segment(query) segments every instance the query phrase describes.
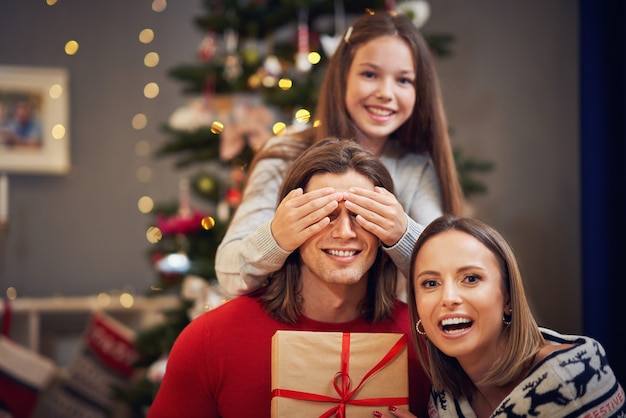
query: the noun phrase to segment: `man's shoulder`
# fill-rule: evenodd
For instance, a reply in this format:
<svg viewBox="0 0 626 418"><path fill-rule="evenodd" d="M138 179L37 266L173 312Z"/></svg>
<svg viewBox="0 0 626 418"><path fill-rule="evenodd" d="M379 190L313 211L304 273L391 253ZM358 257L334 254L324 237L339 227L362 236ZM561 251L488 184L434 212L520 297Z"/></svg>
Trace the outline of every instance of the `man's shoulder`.
<svg viewBox="0 0 626 418"><path fill-rule="evenodd" d="M409 310L408 308L408 304L400 299L396 299L395 304L392 311L395 312L404 313L408 315Z"/></svg>
<svg viewBox="0 0 626 418"><path fill-rule="evenodd" d="M208 323L228 323L229 321L238 322L250 319L259 320L262 315L267 315L260 305L257 299L253 297L242 295L244 296L238 296L224 302L219 306L208 311L193 320Z"/></svg>
<svg viewBox="0 0 626 418"><path fill-rule="evenodd" d="M395 304L392 310L393 321L406 332L410 328L408 327L409 321L409 313L408 304L398 299Z"/></svg>

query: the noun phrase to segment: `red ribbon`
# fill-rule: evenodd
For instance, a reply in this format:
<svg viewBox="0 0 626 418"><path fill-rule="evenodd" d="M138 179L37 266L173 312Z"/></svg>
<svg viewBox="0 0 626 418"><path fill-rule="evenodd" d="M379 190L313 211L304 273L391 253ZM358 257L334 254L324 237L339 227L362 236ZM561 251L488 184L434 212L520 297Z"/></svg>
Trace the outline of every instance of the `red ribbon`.
<svg viewBox="0 0 626 418"><path fill-rule="evenodd" d="M389 363L393 358L397 356L407 343L407 336L403 334L381 360L365 375L354 389L350 391L351 385L351 380L348 373L349 366L350 346L350 333L343 333L342 340L341 365L341 371L337 372L334 378L333 385L340 398L306 392L296 391L284 389L274 389L272 392L272 397L280 397L310 401L339 403L320 416L320 418L327 418L335 415L340 418L344 418L346 405L369 406L385 406L401 404L408 404L408 397L402 397L372 398L364 399L351 399L361 388L366 380Z"/></svg>

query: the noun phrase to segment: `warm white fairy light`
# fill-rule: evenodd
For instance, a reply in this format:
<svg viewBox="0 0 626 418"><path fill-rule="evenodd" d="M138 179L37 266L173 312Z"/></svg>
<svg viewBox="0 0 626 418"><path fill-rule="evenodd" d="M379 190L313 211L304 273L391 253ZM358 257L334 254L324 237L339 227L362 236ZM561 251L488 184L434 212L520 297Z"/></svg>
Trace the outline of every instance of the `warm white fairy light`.
<svg viewBox="0 0 626 418"><path fill-rule="evenodd" d="M121 306L125 308L131 308L134 304L134 296L129 293L125 292L120 295L119 300Z"/></svg>
<svg viewBox="0 0 626 418"><path fill-rule="evenodd" d="M318 52L314 51L313 51L308 54L308 61L312 64L314 65L319 63L321 60L321 56Z"/></svg>
<svg viewBox="0 0 626 418"><path fill-rule="evenodd" d="M139 37L140 42L144 43L145 44L151 43L154 39L154 32L151 28L146 28L141 31Z"/></svg>
<svg viewBox="0 0 626 418"><path fill-rule="evenodd" d="M17 297L17 291L15 287L8 287L6 291L6 295L7 299L11 300L15 300Z"/></svg>
<svg viewBox="0 0 626 418"><path fill-rule="evenodd" d="M283 122L278 122L273 125L272 130L273 133L278 136L283 135L287 132L286 131L287 125Z"/></svg>
<svg viewBox="0 0 626 418"><path fill-rule="evenodd" d="M55 125L54 125L51 131L51 134L54 139L58 140L64 138L66 133L66 130L63 124L57 124Z"/></svg>
<svg viewBox="0 0 626 418"><path fill-rule="evenodd" d="M162 236L162 232L159 228L155 226L150 226L146 232L146 237L149 242L153 244L157 243L161 240Z"/></svg>
<svg viewBox="0 0 626 418"><path fill-rule="evenodd" d="M283 90L287 90L291 89L293 85L293 81L291 79L285 78L281 78L278 82L278 87Z"/></svg>
<svg viewBox="0 0 626 418"><path fill-rule="evenodd" d="M167 6L167 1L165 0L154 0L152 3L152 7L153 11L157 12L161 12L165 10Z"/></svg>
<svg viewBox="0 0 626 418"><path fill-rule="evenodd" d="M65 45L65 53L68 55L74 55L78 52L79 46L78 42L74 40L69 40Z"/></svg>
<svg viewBox="0 0 626 418"><path fill-rule="evenodd" d="M145 128L147 124L147 119L146 115L142 113L137 113L132 119L132 123L131 121L132 127L136 130L140 130Z"/></svg>
<svg viewBox="0 0 626 418"><path fill-rule="evenodd" d="M150 82L149 84L148 82L144 88L144 96L147 98L152 99L158 96L159 92L159 88L158 84L154 82Z"/></svg>
<svg viewBox="0 0 626 418"><path fill-rule="evenodd" d="M61 85L59 84L53 84L50 88L48 92L49 95L51 99L57 99L61 97L63 93L63 89Z"/></svg>
<svg viewBox="0 0 626 418"><path fill-rule="evenodd" d="M140 212L145 214L150 213L153 209L154 207L154 203L153 199L148 196L142 196L138 201L137 205Z"/></svg>
<svg viewBox="0 0 626 418"><path fill-rule="evenodd" d="M144 65L147 67L152 68L157 66L159 62L160 58L158 53L154 52L148 52L144 57Z"/></svg>

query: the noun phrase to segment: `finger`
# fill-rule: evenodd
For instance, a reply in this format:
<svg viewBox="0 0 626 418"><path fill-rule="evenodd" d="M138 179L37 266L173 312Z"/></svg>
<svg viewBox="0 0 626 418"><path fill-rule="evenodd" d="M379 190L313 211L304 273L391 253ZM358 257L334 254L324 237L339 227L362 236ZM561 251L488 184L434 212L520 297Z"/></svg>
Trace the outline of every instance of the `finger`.
<svg viewBox="0 0 626 418"><path fill-rule="evenodd" d="M417 417L406 409L398 407L393 406L389 406L389 410L392 415L393 416L399 418L415 418Z"/></svg>
<svg viewBox="0 0 626 418"><path fill-rule="evenodd" d="M341 193L338 194L334 188L330 187L325 188L317 189L310 192L303 193L295 197L294 199L298 205L305 205L323 198L332 199L336 200Z"/></svg>
<svg viewBox="0 0 626 418"><path fill-rule="evenodd" d="M375 190L353 187L348 190L347 200L353 201L367 208L369 204L376 203L384 205L393 205L397 200L395 196L383 187L375 187Z"/></svg>
<svg viewBox="0 0 626 418"><path fill-rule="evenodd" d="M389 406L390 416L378 410L373 412L373 416L377 418L391 417L404 418L418 418L406 409L393 406Z"/></svg>

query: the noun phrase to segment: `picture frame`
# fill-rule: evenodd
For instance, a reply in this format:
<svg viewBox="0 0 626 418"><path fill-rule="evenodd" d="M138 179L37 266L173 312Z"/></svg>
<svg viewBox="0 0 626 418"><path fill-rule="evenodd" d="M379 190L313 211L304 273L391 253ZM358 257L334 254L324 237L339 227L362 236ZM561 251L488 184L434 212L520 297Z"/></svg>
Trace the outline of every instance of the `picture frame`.
<svg viewBox="0 0 626 418"><path fill-rule="evenodd" d="M60 175L68 173L70 168L69 93L68 86L69 76L67 70L62 68L0 65L0 173L47 174L55 174Z"/></svg>

